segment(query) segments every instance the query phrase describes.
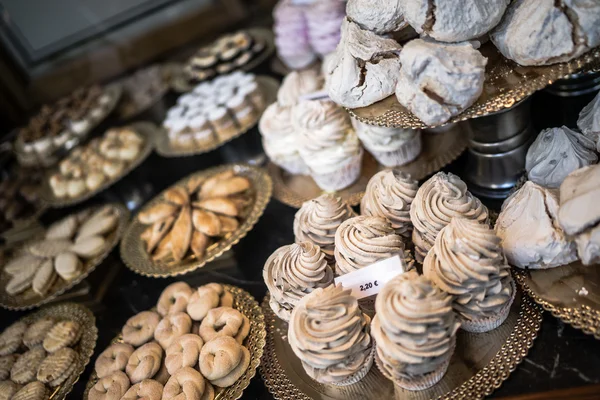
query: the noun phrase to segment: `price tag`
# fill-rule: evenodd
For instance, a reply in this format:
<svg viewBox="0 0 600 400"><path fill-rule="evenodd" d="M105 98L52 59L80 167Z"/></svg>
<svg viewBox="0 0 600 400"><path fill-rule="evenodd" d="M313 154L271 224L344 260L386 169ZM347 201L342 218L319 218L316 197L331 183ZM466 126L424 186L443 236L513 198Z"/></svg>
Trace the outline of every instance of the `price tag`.
<svg viewBox="0 0 600 400"><path fill-rule="evenodd" d="M371 296L377 294L386 283L398 275L407 271L407 267L403 259L398 256L393 257L380 261L369 266L336 278L335 279L336 284L341 283L344 288L348 289L352 289L352 295L359 299Z"/></svg>
<svg viewBox="0 0 600 400"><path fill-rule="evenodd" d="M319 100L329 100L328 92L326 90L323 90L319 91L306 94L299 96L298 100L300 101Z"/></svg>

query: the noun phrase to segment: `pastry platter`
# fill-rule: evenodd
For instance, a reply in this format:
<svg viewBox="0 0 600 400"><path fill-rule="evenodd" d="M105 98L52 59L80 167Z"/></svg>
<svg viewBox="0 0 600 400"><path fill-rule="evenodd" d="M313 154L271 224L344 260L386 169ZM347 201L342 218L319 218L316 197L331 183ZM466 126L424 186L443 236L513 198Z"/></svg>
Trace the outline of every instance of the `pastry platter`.
<svg viewBox="0 0 600 400"><path fill-rule="evenodd" d="M156 64L137 71L132 74L117 81L123 88L123 93L121 100L118 104L116 112L122 120L130 119L135 117L150 108L160 100L162 99L169 89L169 82L171 73L170 66L166 64L158 65ZM128 90L128 84L132 85L131 91L135 90L134 84L136 83L134 79L138 73L145 73L145 81L141 83L142 87L137 89L146 92L149 86L153 86L158 87L151 96L146 96L145 101L138 103L127 98ZM148 82L152 77L156 81L161 82ZM147 76L154 71L154 76Z"/></svg>
<svg viewBox="0 0 600 400"><path fill-rule="evenodd" d="M81 325L82 334L81 339L73 348L78 354L75 370L72 373L67 380L49 392L49 399L56 400L65 400L84 371L92 356L95 348L98 335L98 331L95 318L93 314L89 309L82 305L74 303L60 303L62 304L51 305L43 308L22 318L21 321L29 324L40 318L50 317L58 321L65 320L72 320L77 322Z"/></svg>
<svg viewBox="0 0 600 400"><path fill-rule="evenodd" d="M483 92L479 99L470 107L462 113L450 119L447 123L453 123L483 116L509 108L535 92L570 74L582 71L593 71L600 70L600 48L595 48L583 55L571 61L548 66L535 67L521 66L501 55L490 41L481 47L481 52L488 60ZM373 125L393 127L419 129L427 127L424 123L400 104L394 94L386 99L369 106L355 109L347 109L351 116L362 122Z"/></svg>
<svg viewBox="0 0 600 400"><path fill-rule="evenodd" d="M565 266L541 270L518 270L514 268L517 281L526 293L537 303L556 317L587 334L593 335L596 339L600 340L600 271L597 265L587 266L578 261Z"/></svg>
<svg viewBox="0 0 600 400"><path fill-rule="evenodd" d="M308 400L317 398L322 400L345 399L365 399L396 398L421 400L430 399L482 399L501 386L527 354L533 343L541 326L543 310L519 290L507 319L499 328L487 333L474 334L459 330L457 337L457 348L450 362L448 371L441 381L431 388L423 391L409 391L396 386L381 373L374 364L365 378L355 384L343 387L320 384L313 380L305 373L300 361L293 352L287 341L287 323L275 316L269 305L268 295L262 303L267 329L267 340L263 362L260 367L260 372L267 387L275 399L281 400L286 399Z"/></svg>
<svg viewBox="0 0 600 400"><path fill-rule="evenodd" d="M68 281L64 280L59 277L55 282L48 290L44 296L37 295L31 287L20 293L12 296L7 292L6 287L11 277L4 269L4 264L0 273L0 307L12 310L24 310L33 308L52 301L65 292L79 283L100 265L118 243L122 236L129 218L129 212L122 204L112 203L102 206L92 207L92 210L98 210L102 207L110 207L116 212L117 218L117 222L116 226L105 238L106 242L103 251L99 254L89 259L83 260L79 273L76 277ZM7 250L7 254L16 254L25 250L28 244L33 243L33 238L17 248ZM34 239L42 239L39 236Z"/></svg>
<svg viewBox="0 0 600 400"><path fill-rule="evenodd" d="M264 50L251 59L249 62L238 68L229 72L239 71L250 72L264 62L275 53L275 41L273 33L270 29L262 28L251 28L243 31L243 32L248 33L252 38L257 39L266 45L265 46ZM195 84L191 84L186 78L183 69L183 64L175 65L171 64L170 68L171 76L170 86L175 92L184 93L193 89L199 82ZM221 74L217 74L208 80L213 79Z"/></svg>
<svg viewBox="0 0 600 400"><path fill-rule="evenodd" d="M127 126L142 136L145 140L141 149L136 159L131 162L115 177L107 180L95 190L88 191L84 192L81 196L72 198L67 197L63 198L55 196L49 184L49 178L55 173L59 171L56 167L48 171L41 190L41 197L43 202L48 206L55 208L63 208L78 204L93 197L113 185L139 166L153 151L157 128L152 122L136 122Z"/></svg>
<svg viewBox="0 0 600 400"><path fill-rule="evenodd" d="M174 147L170 143L166 129L162 128L158 129L156 137L156 150L158 154L164 157L178 157L202 154L209 152L218 148L232 140L246 133L255 126L260 118L261 112L252 123L245 126L241 126L237 133L229 137L225 140L219 139L215 139L211 142L201 146L192 147L185 149ZM257 76L256 80L264 95L265 99L265 104L268 105L276 101L277 94L279 87L279 83L273 78L266 76Z"/></svg>
<svg viewBox="0 0 600 400"><path fill-rule="evenodd" d="M121 257L126 266L133 271L142 275L157 278L163 278L181 275L188 273L202 267L219 257L242 239L253 227L263 213L271 197L272 189L272 182L267 172L260 168L244 164L229 164L194 173L176 183L170 187L183 187L193 180L203 180L224 172L232 171L238 176L244 177L249 180L251 186L246 196L250 201L239 213L239 225L235 231L228 233L207 247L203 256L188 255L180 261L175 261L172 256L156 262L148 253L141 235L150 226L141 223L137 217L132 220L125 233L120 246ZM143 212L160 203L164 202L164 196L168 189L158 195L144 206L139 212Z"/></svg>
<svg viewBox="0 0 600 400"><path fill-rule="evenodd" d="M22 151L21 144L16 139L13 148L20 165L24 166L37 167L41 166L49 167L55 164L68 154L70 150L79 145L89 134L92 131L114 111L118 104L122 94L122 87L118 84L111 84L104 87L104 92L109 96L109 102L102 109L102 113L95 117L89 119L89 125L82 132L77 134L73 133L70 139L66 141L64 145L53 151L49 157L52 162L45 162L40 157L35 156L33 160L28 160L26 155Z"/></svg>
<svg viewBox="0 0 600 400"><path fill-rule="evenodd" d="M242 397L244 391L248 386L252 378L256 375L256 371L260 364L265 344L266 333L264 316L261 308L257 302L249 293L238 287L227 285L223 285L225 289L232 293L234 299L233 308L239 311L247 317L250 321L250 332L244 343L244 347L248 349L251 357L250 364L244 373L232 386L215 390L215 400L236 400ZM83 398L87 400L89 392L98 380L97 373L93 371L87 383ZM110 344L122 343L122 336L120 333Z"/></svg>
<svg viewBox="0 0 600 400"><path fill-rule="evenodd" d="M468 141L468 134L460 130L460 125L455 125L451 129L441 133L422 133L422 152L414 161L393 169L409 173L414 179L421 180L444 167L456 159L466 149ZM268 170L274 184L274 197L281 202L291 207L300 208L304 202L317 197L323 193L310 176L304 175L291 175L273 163L269 163ZM353 206L359 204L365 192L368 182L372 176L384 168L365 150L360 178L351 186L335 193Z"/></svg>

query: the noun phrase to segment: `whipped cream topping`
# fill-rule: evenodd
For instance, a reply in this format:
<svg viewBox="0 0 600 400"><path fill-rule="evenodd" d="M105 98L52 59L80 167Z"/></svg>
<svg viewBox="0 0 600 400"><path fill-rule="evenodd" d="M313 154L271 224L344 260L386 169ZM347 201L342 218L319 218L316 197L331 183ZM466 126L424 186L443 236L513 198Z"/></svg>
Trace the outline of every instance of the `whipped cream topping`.
<svg viewBox="0 0 600 400"><path fill-rule="evenodd" d="M340 225L335 235L335 243L336 275L342 275L368 266L378 261L397 255L404 258L404 245L400 236L396 234L395 230L387 220L381 217L359 216L347 220Z"/></svg>
<svg viewBox="0 0 600 400"><path fill-rule="evenodd" d="M325 174L339 170L339 168L361 152L360 142L351 124L349 115L340 107L330 101L322 100L304 101L295 106L293 112L293 124L300 136L300 154L311 170L319 174Z"/></svg>
<svg viewBox="0 0 600 400"><path fill-rule="evenodd" d="M424 275L433 282L441 289L455 297L454 308L462 318L474 321L492 317L500 312L512 298L512 280L509 267L506 263L500 244L500 240L492 229L485 224L462 218L454 218L438 235L435 244L424 260L423 267Z"/></svg>
<svg viewBox="0 0 600 400"><path fill-rule="evenodd" d="M352 118L352 123L358 136L365 148L371 152L389 152L397 150L404 146L408 140L412 140L419 134L420 130L396 128L383 127L366 124Z"/></svg>
<svg viewBox="0 0 600 400"><path fill-rule="evenodd" d="M382 217L388 220L397 234L407 237L410 236L412 229L412 223L410 219L410 208L418 189L418 182L411 178L410 174L401 171L387 170L375 174L370 180L367 186L365 194L361 202L361 215Z"/></svg>
<svg viewBox="0 0 600 400"><path fill-rule="evenodd" d="M558 188L568 174L580 168L597 162L598 158L594 151L596 147L594 142L587 137L564 126L562 127L543 130L529 148L526 157L526 168L529 180L548 188Z"/></svg>
<svg viewBox="0 0 600 400"><path fill-rule="evenodd" d="M394 378L409 378L433 372L450 358L454 348L456 332L460 325L452 309L452 296L436 287L431 281L414 271L410 271L399 275L387 283L378 295L376 301L376 313L372 325L372 334L377 346L377 353L386 371Z"/></svg>
<svg viewBox="0 0 600 400"><path fill-rule="evenodd" d="M414 242L417 261L422 261L429 250L433 245L438 234L450 222L453 217L462 217L488 223L488 210L480 201L468 191L465 183L456 175L449 173L439 172L423 184L419 189L411 206L410 215L414 228L412 237Z"/></svg>
<svg viewBox="0 0 600 400"><path fill-rule="evenodd" d="M348 219L356 215L350 206L341 198L331 194L324 194L312 200L305 202L295 215L293 229L296 243L308 241L313 243L319 246L322 252L326 254L327 259L330 263L334 260L335 237L335 233L340 225Z"/></svg>
<svg viewBox="0 0 600 400"><path fill-rule="evenodd" d="M310 69L299 71L293 71L284 78L278 92L278 102L283 106L294 106L300 101L300 97L304 95L319 91L323 88L324 82L323 78L318 71Z"/></svg>
<svg viewBox="0 0 600 400"><path fill-rule="evenodd" d="M307 373L316 380L322 383L332 383L341 382L347 379L362 368L372 349L372 342L370 334L370 318L361 312L356 298L351 295L351 289L344 290L341 285L331 285L326 288L319 288L304 297L293 310L289 324L288 335L289 344L296 355L301 361Z"/></svg>
<svg viewBox="0 0 600 400"><path fill-rule="evenodd" d="M572 242L567 238L557 222L558 204L557 194L528 180L522 188L505 200L495 226L496 233L501 238L501 245L510 265L522 268L543 269L567 264L576 260L575 248Z"/></svg>
<svg viewBox="0 0 600 400"><path fill-rule="evenodd" d="M291 312L300 299L318 287L325 287L333 283L333 272L325 259L325 254L321 252L319 246L309 242L301 242L301 243L284 246L275 251L266 262L263 271L263 277L271 296L271 306L276 314L285 320L289 320Z"/></svg>
<svg viewBox="0 0 600 400"><path fill-rule="evenodd" d="M590 103L583 108L579 115L577 125L581 132L596 143L596 149L599 153L600 151L600 92Z"/></svg>

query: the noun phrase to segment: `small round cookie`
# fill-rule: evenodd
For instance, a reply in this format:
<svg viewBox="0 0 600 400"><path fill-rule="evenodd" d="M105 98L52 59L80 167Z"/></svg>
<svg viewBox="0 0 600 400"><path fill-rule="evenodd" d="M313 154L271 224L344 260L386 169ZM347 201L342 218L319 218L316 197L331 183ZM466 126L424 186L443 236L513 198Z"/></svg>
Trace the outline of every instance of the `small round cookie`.
<svg viewBox="0 0 600 400"><path fill-rule="evenodd" d="M54 325L56 321L52 318L48 317L44 317L39 319L30 325L27 329L23 337L23 342L28 348L32 348L42 344L44 339L49 331Z"/></svg>
<svg viewBox="0 0 600 400"><path fill-rule="evenodd" d="M58 386L66 380L74 371L77 365L78 354L75 350L65 347L47 356L40 365L37 371L37 377L38 381L45 383L52 387Z"/></svg>
<svg viewBox="0 0 600 400"><path fill-rule="evenodd" d="M49 352L52 353L66 347L71 346L77 343L81 337L82 333L80 324L75 321L67 320L65 321L61 321L55 324L49 331L44 339L43 344L44 349Z"/></svg>
<svg viewBox="0 0 600 400"><path fill-rule="evenodd" d="M4 380L0 381L0 400L10 400L15 393L17 393L21 386L9 380Z"/></svg>
<svg viewBox="0 0 600 400"><path fill-rule="evenodd" d="M157 305L157 311L163 317L169 314L179 313L186 310L189 298L193 292L191 288L186 282L176 282L166 287L160 295Z"/></svg>
<svg viewBox="0 0 600 400"><path fill-rule="evenodd" d="M0 335L0 356L8 355L16 352L21 345L23 336L27 328L27 323L19 321L6 328Z"/></svg>
<svg viewBox="0 0 600 400"><path fill-rule="evenodd" d="M125 369L131 383L135 384L145 379L149 379L156 375L161 366L163 354L163 350L159 344L155 342L151 342L144 345L133 352L129 359Z"/></svg>
<svg viewBox="0 0 600 400"><path fill-rule="evenodd" d="M109 375L113 372L118 371L124 371L130 357L134 351L133 346L123 343L115 343L104 350L97 358L95 364L95 370L98 377L102 378Z"/></svg>
<svg viewBox="0 0 600 400"><path fill-rule="evenodd" d="M203 376L207 378L213 385L220 387L228 387L232 385L244 374L250 363L250 352L233 338L228 336L221 336L207 342L201 350L199 368Z"/></svg>
<svg viewBox="0 0 600 400"><path fill-rule="evenodd" d="M140 399L147 400L161 400L163 392L163 385L156 381L151 379L146 379L131 387L120 400L136 400Z"/></svg>
<svg viewBox="0 0 600 400"><path fill-rule="evenodd" d="M10 373L12 381L19 384L26 384L35 380L38 368L46 357L46 351L40 346L25 352L17 359L12 368Z"/></svg>
<svg viewBox="0 0 600 400"><path fill-rule="evenodd" d="M35 381L28 384L22 388L12 396L11 400L46 400L48 395L47 387L42 383L38 381Z"/></svg>
<svg viewBox="0 0 600 400"><path fill-rule="evenodd" d="M160 321L160 316L156 312L150 311L143 311L128 319L122 330L123 337L123 341L134 346L138 347L152 339L156 328Z"/></svg>
<svg viewBox="0 0 600 400"><path fill-rule="evenodd" d="M211 393L212 388L208 388L207 383L203 376L196 370L189 367L185 367L176 372L169 380L164 387L163 394L163 399L184 398L187 400L197 400L214 399L214 391L212 391L212 397L209 397ZM183 398L180 394L184 394Z"/></svg>
<svg viewBox="0 0 600 400"><path fill-rule="evenodd" d="M207 342L219 336L229 336L234 338L241 344L248 335L250 328L250 322L248 318L238 311L230 307L219 307L209 311L207 315L203 320L199 329L199 333L203 340Z"/></svg>
<svg viewBox="0 0 600 400"><path fill-rule="evenodd" d="M155 340L165 349L167 348L179 337L190 332L192 327L192 322L190 316L183 312L172 314L165 316L160 322L156 328L154 334Z"/></svg>
<svg viewBox="0 0 600 400"><path fill-rule="evenodd" d="M166 350L166 355L165 364L170 375L172 375L182 368L187 367L193 367L198 363L199 359L200 351L204 343L202 339L198 335L192 334L186 334L176 339Z"/></svg>
<svg viewBox="0 0 600 400"><path fill-rule="evenodd" d="M121 371L117 371L99 380L92 388L89 392L87 400L120 400L130 387L130 383L129 379L125 373Z"/></svg>
<svg viewBox="0 0 600 400"><path fill-rule="evenodd" d="M168 371L164 362L162 362L159 370L151 379L155 380L164 386L167 382L170 377L170 375Z"/></svg>
<svg viewBox="0 0 600 400"><path fill-rule="evenodd" d="M0 381L6 380L9 376L12 368L16 361L18 357L18 355L14 354L10 354L12 355L0 356Z"/></svg>

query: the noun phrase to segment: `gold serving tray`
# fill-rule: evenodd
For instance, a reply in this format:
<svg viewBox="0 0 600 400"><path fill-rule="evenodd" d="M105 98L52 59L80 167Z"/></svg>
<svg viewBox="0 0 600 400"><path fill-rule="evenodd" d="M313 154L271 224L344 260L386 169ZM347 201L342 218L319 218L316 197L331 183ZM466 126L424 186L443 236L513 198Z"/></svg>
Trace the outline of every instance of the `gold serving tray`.
<svg viewBox="0 0 600 400"><path fill-rule="evenodd" d="M252 378L256 375L256 371L261 361L265 344L266 333L264 316L261 308L256 300L247 292L240 288L228 285L224 285L225 289L231 292L234 298L234 302L233 307L246 316L250 321L250 332L248 336L245 340L244 346L248 348L251 356L250 365L243 375L231 386L227 388L215 389L215 400L236 400L242 397L243 392L248 386ZM98 380L96 373L92 372L91 376L88 380L84 394L83 399L87 400L89 392ZM122 336L120 333L110 344L122 343Z"/></svg>
<svg viewBox="0 0 600 400"><path fill-rule="evenodd" d="M449 130L441 133L422 132L422 152L414 161L393 169L409 173L414 179L421 180L444 167L456 159L466 149L468 141L468 133L461 130L458 125ZM292 175L270 162L268 166L269 173L274 183L274 197L282 203L295 208L300 208L304 202L315 198L324 193L309 175ZM365 192L368 182L374 174L384 169L369 153L365 151L361 176L354 184L345 189L335 192L335 194L341 197L352 206L359 204Z"/></svg>
<svg viewBox="0 0 600 400"><path fill-rule="evenodd" d="M236 71L236 70L249 72L260 65L275 53L275 41L273 32L269 29L259 27L242 30L254 38L262 41L265 45L265 49L259 54L244 65L231 71L232 72ZM183 70L184 68L184 64L176 65L172 63L170 72L171 76L171 81L170 86L175 92L184 93L193 89L198 84L190 84L186 77ZM209 81L223 74L216 73L216 75L204 81Z"/></svg>
<svg viewBox="0 0 600 400"><path fill-rule="evenodd" d="M587 266L578 261L565 266L541 270L522 270L514 268L516 279L525 292L546 310L556 317L589 335L593 335L596 339L600 340L600 270L597 265Z"/></svg>
<svg viewBox="0 0 600 400"><path fill-rule="evenodd" d="M587 53L569 62L540 67L522 66L502 56L492 43L488 42L481 47L481 52L488 60L483 93L475 103L461 114L450 119L447 123L453 123L483 116L509 108L535 92L544 88L556 81L569 75L583 70L588 71L600 70L600 47L593 49ZM351 116L367 124L383 126L415 129L427 127L424 123L399 103L395 94L370 106L354 109L348 109Z"/></svg>
<svg viewBox="0 0 600 400"><path fill-rule="evenodd" d="M205 256L201 258L191 255L180 262L176 262L169 258L165 261L156 262L150 258L140 237L142 233L148 226L139 222L137 217L132 220L125 233L120 246L121 257L126 266L133 271L142 275L157 278L163 278L182 275L200 268L219 257L242 239L253 227L263 213L271 197L272 189L272 182L266 171L260 168L244 164L229 164L194 173L172 185L171 187L184 185L193 178L200 177L206 178L225 171L230 170L251 180L254 200L242 216L243 221L237 231L227 235L207 248ZM145 205L140 211L151 207L162 200L166 189Z"/></svg>
<svg viewBox="0 0 600 400"><path fill-rule="evenodd" d="M301 400L319 399L323 400L344 399L413 399L417 400L434 399L460 399L471 400L484 398L501 386L503 382L524 358L533 344L542 323L542 310L530 298L519 291L511 308L508 318L499 328L487 333L474 334L459 330L457 337L457 347L450 363L448 371L441 381L431 388L423 391L409 391L395 386L393 382L384 377L375 364L365 378L355 384L344 387L321 384L313 380L305 373L300 361L292 351L287 341L287 323L276 317L270 308L267 295L262 305L267 327L267 344L260 372L267 387L276 400L290 399Z"/></svg>
<svg viewBox="0 0 600 400"><path fill-rule="evenodd" d="M43 202L47 205L54 208L63 208L78 204L93 197L111 186L123 178L140 165L153 151L157 128L152 122L137 122L127 126L143 136L145 140L144 145L136 159L126 166L124 170L116 177L108 180L95 190L84 192L81 196L74 198L67 197L61 198L55 196L50 186L49 181L50 177L58 171L58 167L48 171L46 178L40 194Z"/></svg>
<svg viewBox="0 0 600 400"><path fill-rule="evenodd" d="M114 230L106 239L107 245L103 253L93 258L84 261L81 274L71 281L65 281L59 277L56 282L43 297L38 295L30 288L20 294L13 296L9 295L6 291L6 286L11 277L2 268L0 271L0 307L12 310L24 310L33 308L52 301L65 292L79 283L100 265L120 240L122 236L129 219L129 211L123 205L116 203L107 204L117 211L119 219L117 226ZM94 210L104 206L95 206Z"/></svg>
<svg viewBox="0 0 600 400"><path fill-rule="evenodd" d="M160 128L156 137L156 149L158 154L164 157L178 157L196 155L206 153L216 149L247 132L257 124L262 114L262 111L252 123L241 127L236 134L224 140L217 138L210 142L201 146L196 146L184 149L172 146L169 140L167 129ZM275 102L277 97L277 93L279 88L279 82L273 78L266 76L259 76L255 79L265 95L265 104L268 105Z"/></svg>
<svg viewBox="0 0 600 400"><path fill-rule="evenodd" d="M76 345L72 347L79 355L77 362L77 368L67 380L50 392L49 400L61 400L66 398L80 378L90 360L95 348L98 334L98 330L95 324L96 320L92 312L85 306L73 303L62 303L45 307L24 317L22 320L29 324L40 318L47 317L51 317L57 320L72 320L76 321L80 324L83 331L81 339Z"/></svg>

